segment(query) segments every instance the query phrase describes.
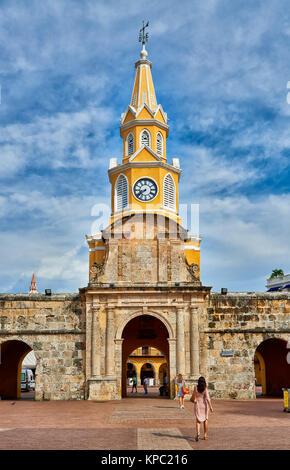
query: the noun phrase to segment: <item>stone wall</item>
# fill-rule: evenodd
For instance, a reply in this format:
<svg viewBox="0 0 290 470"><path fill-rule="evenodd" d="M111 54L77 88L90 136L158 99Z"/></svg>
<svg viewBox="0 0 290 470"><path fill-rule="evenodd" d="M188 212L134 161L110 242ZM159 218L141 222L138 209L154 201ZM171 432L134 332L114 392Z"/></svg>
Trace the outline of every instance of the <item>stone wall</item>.
<svg viewBox="0 0 290 470"><path fill-rule="evenodd" d="M290 294L244 293L230 293L226 295L211 294L206 315L202 321L201 344L201 354L202 370L207 376L212 398L237 398L242 399L255 398L254 375L254 366L253 361L256 348L265 340L271 338L279 338L290 342ZM233 351L233 356L223 357L222 352Z"/></svg>
<svg viewBox="0 0 290 470"><path fill-rule="evenodd" d="M8 341L22 341L34 350L37 361L35 396L36 400L60 400L83 399L84 395L85 334L85 316L81 306L80 297L76 294L56 294L49 296L42 294L0 294L0 345ZM0 371L5 368L5 357L2 357ZM15 343L15 361L20 360L17 356L17 343ZM15 374L16 370L11 372Z"/></svg>
<svg viewBox="0 0 290 470"><path fill-rule="evenodd" d="M173 382L177 371L182 370L190 385L200 375L206 376L212 398L227 398L248 399L255 398L253 361L256 348L264 341L272 337L290 341L290 294L244 293L208 294L208 288L183 286L151 287L144 285L139 287L96 287L82 290L81 295L75 294L32 295L24 294L0 294L0 342L3 353L0 368L0 396L5 369L5 344L9 341L23 341L27 346L27 352L33 348L37 359L36 378L36 400L57 400L88 399L91 393L91 399L119 399L121 392L122 362L122 348L125 344L122 339L123 329L129 320L138 315L153 315L166 325L169 332L169 349L170 377ZM24 350L15 349L15 358L8 367L15 368ZM91 382L93 391L88 390ZM222 354L230 352L227 357Z"/></svg>

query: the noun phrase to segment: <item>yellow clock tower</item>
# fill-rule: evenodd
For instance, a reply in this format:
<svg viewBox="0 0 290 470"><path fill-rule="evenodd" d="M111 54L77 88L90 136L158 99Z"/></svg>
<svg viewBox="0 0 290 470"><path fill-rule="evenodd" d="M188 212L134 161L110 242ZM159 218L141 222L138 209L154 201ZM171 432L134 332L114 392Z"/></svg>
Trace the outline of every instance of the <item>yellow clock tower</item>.
<svg viewBox="0 0 290 470"><path fill-rule="evenodd" d="M181 225L178 209L178 187L181 172L179 158L172 158L171 162L167 161L166 142L169 132L167 114L158 103L151 73L152 64L149 60L145 45L147 38L143 29L142 47L140 58L135 64L136 73L130 102L126 110L121 116L120 135L123 140L123 154L121 163L115 158L111 158L108 173L111 186L111 215L109 227L110 238L124 238L121 234L112 236L112 232L120 231L117 227L136 217L144 215L158 217L167 227L171 224L171 229L166 229L171 239L176 237L182 240L184 264L189 268L190 273L194 279L199 280L200 255L200 238L191 236ZM110 256L110 249L108 241L108 228L100 234L87 237L90 250L90 269L94 268L90 278L102 278L102 266ZM130 238L136 238L135 224L133 229L129 228ZM156 229L155 237L160 238L160 230ZM156 280L159 276L153 276L151 280ZM174 231L179 234L173 236ZM145 222L147 229L149 224ZM118 279L124 279L119 275Z"/></svg>
<svg viewBox="0 0 290 470"><path fill-rule="evenodd" d="M135 63L136 73L130 102L121 117L120 134L123 141L123 159L111 158L108 173L111 186L111 213L108 226L99 233L87 237L90 257L89 283L87 287L80 290L86 315L87 341L86 368L88 398L94 400L119 399L127 394L127 374L135 368L136 375L140 371L133 352L143 348L147 351L151 348L161 353L163 369L166 373L168 397L174 397L174 378L182 373L191 388L199 376L199 322L203 315L205 302L211 287L204 287L200 280L200 237L191 235L182 225L179 215L178 189L181 172L178 157L168 161L166 147L169 130L167 115L158 103L151 74L152 65L145 47L147 36L144 31L149 22L140 29L142 48L139 60ZM150 357L142 358L147 364Z"/></svg>
<svg viewBox="0 0 290 470"><path fill-rule="evenodd" d="M112 222L121 217L141 213L154 213L166 216L180 223L178 215L178 186L180 174L179 160L175 158L171 163L167 163L166 148L166 140L168 136L169 128L167 122L167 116L162 107L157 101L151 73L152 63L147 59L148 55L143 42L143 48L140 54L140 59L135 63L136 73L131 100L125 112L121 117L120 135L123 140L123 155L122 164L117 164L117 159L110 159L109 177L112 187L111 203L112 207Z"/></svg>

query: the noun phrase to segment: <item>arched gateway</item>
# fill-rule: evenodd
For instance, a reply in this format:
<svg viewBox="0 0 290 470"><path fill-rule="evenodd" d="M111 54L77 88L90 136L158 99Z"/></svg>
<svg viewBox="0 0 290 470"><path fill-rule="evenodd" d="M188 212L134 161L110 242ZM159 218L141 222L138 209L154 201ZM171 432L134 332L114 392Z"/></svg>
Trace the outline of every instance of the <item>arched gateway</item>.
<svg viewBox="0 0 290 470"><path fill-rule="evenodd" d="M155 316L149 315L139 315L128 321L123 331L122 336L123 340L122 347L122 395L123 397L127 395L127 384L126 379L127 361L130 354L136 349L143 346L150 346L162 351L166 359L167 365L169 362L169 349L170 345L169 338L169 334L168 330L163 322ZM154 367L152 370L147 372L147 377L155 377ZM142 367L141 372L141 382L145 374L144 368L148 364L144 363Z"/></svg>
<svg viewBox="0 0 290 470"><path fill-rule="evenodd" d="M25 357L32 349L26 342L19 340L8 340L0 344L0 395L1 399L19 399L21 395L21 369L23 360Z"/></svg>
<svg viewBox="0 0 290 470"><path fill-rule="evenodd" d="M262 388L262 394L269 396L282 396L282 388L290 388L290 364L288 358L288 346L287 341L279 338L270 338L263 341L257 348L255 354L255 373L256 381Z"/></svg>

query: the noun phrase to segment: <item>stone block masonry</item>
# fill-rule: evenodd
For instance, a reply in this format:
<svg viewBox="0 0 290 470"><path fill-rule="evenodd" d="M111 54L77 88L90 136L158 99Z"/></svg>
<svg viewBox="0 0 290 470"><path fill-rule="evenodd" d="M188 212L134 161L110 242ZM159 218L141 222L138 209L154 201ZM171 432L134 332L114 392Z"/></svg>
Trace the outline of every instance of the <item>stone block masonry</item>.
<svg viewBox="0 0 290 470"><path fill-rule="evenodd" d="M287 351L286 344L290 339L290 294L271 294L255 292L251 293L231 293L224 295L211 293L206 311L206 315L202 318L203 342L201 354L203 363L208 379L211 396L215 398L231 398L244 399L255 398L255 384L254 357L256 349L262 342L272 338L281 339L285 341L285 357L281 358L281 362L287 369ZM271 367L278 367L274 363ZM290 365L289 367L289 379L290 377Z"/></svg>
<svg viewBox="0 0 290 470"><path fill-rule="evenodd" d="M3 379L0 386L0 394L4 399L6 393L10 394L8 383L5 390L5 384L8 374L17 374L17 365L29 350L33 349L37 358L35 400L63 400L84 399L85 318L78 294L56 294L49 296L42 294L33 295L23 294L0 294L0 335L1 353L0 375ZM7 360L11 361L8 368Z"/></svg>
<svg viewBox="0 0 290 470"><path fill-rule="evenodd" d="M255 378L254 358L256 349L269 340L283 340L285 356L283 363L287 374L286 346L290 339L290 294L244 293L210 294L208 288L185 285L181 286L125 286L121 287L97 286L80 290L80 294L55 294L48 296L41 294L0 294L0 337L1 353L0 376L0 396L12 398L12 385L16 391L17 366L25 355L33 348L37 360L35 400L80 400L89 398L103 400L120 399L122 391L122 351L124 347L123 330L129 320L142 315L152 315L166 326L169 335L167 340L169 352L171 399L174 395L173 381L180 369L191 387L200 375L204 375L208 381L210 393L213 398L255 399Z"/></svg>

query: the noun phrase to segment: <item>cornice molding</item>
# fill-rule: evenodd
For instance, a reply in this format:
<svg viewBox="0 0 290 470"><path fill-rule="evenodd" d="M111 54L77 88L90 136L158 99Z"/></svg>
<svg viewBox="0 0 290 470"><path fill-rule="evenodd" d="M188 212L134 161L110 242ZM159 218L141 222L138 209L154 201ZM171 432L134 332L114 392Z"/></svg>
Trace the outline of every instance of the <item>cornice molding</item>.
<svg viewBox="0 0 290 470"><path fill-rule="evenodd" d="M142 59L138 60L135 64L135 68L137 68L139 66L144 64L145 65L149 65L150 67L151 68L152 68L152 64L149 60L145 59Z"/></svg>
<svg viewBox="0 0 290 470"><path fill-rule="evenodd" d="M135 119L128 122L120 126L120 135L124 129L125 130L126 130L132 127L139 126L150 126L155 125L161 128L166 131L168 137L169 130L169 126L161 121L153 118L151 119Z"/></svg>
<svg viewBox="0 0 290 470"><path fill-rule="evenodd" d="M120 173L128 169L135 168L149 168L160 167L170 171L175 174L180 175L182 170L178 169L171 165L162 161L157 161L153 162L149 161L151 162L129 162L119 165L118 166L108 170L109 177L117 173Z"/></svg>

